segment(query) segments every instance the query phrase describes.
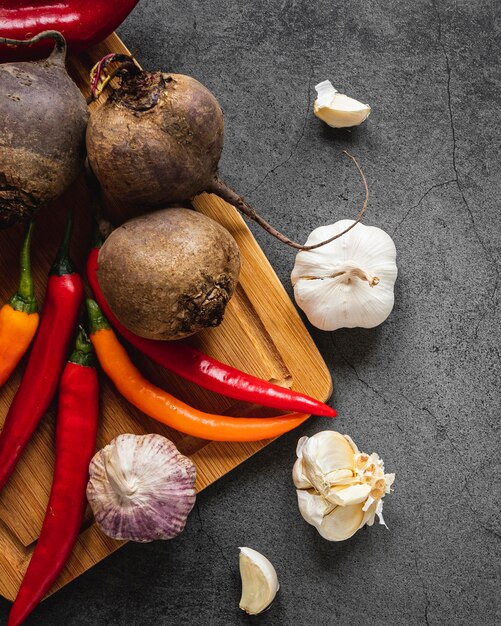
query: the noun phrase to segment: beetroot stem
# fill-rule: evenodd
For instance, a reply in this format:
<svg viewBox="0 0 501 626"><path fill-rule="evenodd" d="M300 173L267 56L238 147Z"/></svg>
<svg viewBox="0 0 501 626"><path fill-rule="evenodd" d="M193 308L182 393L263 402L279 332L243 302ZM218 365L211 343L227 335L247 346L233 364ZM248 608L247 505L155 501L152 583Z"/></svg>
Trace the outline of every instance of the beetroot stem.
<svg viewBox="0 0 501 626"><path fill-rule="evenodd" d="M88 104L97 99L115 76L121 76L127 73L140 72L141 68L136 63L133 55L128 55L120 53L111 53L106 55L97 63L93 67L90 74L90 82L91 94L87 101ZM113 62L122 62L112 73L106 71L107 66Z"/></svg>
<svg viewBox="0 0 501 626"><path fill-rule="evenodd" d="M356 158L345 150L342 152L353 161L360 175L365 193L365 197L360 211L355 221L348 227L340 233L322 242L312 245L306 246L293 241L276 229L256 212L254 208L217 176L215 177L207 191L215 194L236 208L249 218L256 222L266 231L280 241L296 249L306 251L315 249L325 245L337 239L345 234L361 221L367 207L369 196L369 191L367 182L363 171Z"/></svg>

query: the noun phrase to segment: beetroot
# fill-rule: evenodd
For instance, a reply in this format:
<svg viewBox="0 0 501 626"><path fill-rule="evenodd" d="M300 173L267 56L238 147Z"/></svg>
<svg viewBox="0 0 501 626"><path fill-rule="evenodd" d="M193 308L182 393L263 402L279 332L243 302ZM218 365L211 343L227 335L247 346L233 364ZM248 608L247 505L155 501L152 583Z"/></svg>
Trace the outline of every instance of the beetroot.
<svg viewBox="0 0 501 626"><path fill-rule="evenodd" d="M223 145L223 115L216 98L195 79L183 75L142 72L123 81L122 87L111 95L105 104L91 115L87 132L87 148L92 169L106 192L122 201L145 209L164 208L166 204L185 200L207 189L215 176Z"/></svg>
<svg viewBox="0 0 501 626"><path fill-rule="evenodd" d="M58 197L73 181L81 169L85 158L85 133L88 117L86 101L65 69L66 44L62 35L55 31L46 31L29 40L21 42L0 38L0 43L25 45L49 38L56 40L54 50L48 58L34 62L7 63L0 65L0 229L19 221L30 219L39 208Z"/></svg>

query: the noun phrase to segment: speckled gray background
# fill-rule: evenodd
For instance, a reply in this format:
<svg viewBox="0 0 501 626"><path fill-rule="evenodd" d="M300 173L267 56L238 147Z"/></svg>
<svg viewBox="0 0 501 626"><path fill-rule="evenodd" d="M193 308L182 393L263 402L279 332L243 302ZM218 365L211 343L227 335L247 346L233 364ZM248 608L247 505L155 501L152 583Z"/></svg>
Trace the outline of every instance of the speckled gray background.
<svg viewBox="0 0 501 626"><path fill-rule="evenodd" d="M187 72L205 83L219 98L226 116L226 144L221 166L223 177L257 206L274 224L302 241L315 226L356 215L362 197L356 171L340 151L347 147L361 160L370 185L371 199L366 222L392 233L399 253L395 312L378 329L312 333L333 374L339 430L349 433L365 451L378 451L397 476L394 493L386 499L385 514L390 530L376 526L339 545L325 542L300 517L289 477L297 438L333 425L327 420L313 419L299 431L284 437L201 494L184 534L172 542L127 546L44 603L27 623L46 626L255 625L277 626L462 624L487 626L501 623L500 578L500 371L499 266L501 186L500 145L500 5L494 0L421 1L346 0L251 0L143 0L118 32L147 68ZM248 618L238 610L239 584L236 547L246 544L265 553L275 564L283 587L275 604L260 618ZM332 132L311 114L314 84L329 77L340 89L374 106L369 122L352 132ZM256 235L288 291L294 253L255 228ZM9 604L0 600L2 624Z"/></svg>

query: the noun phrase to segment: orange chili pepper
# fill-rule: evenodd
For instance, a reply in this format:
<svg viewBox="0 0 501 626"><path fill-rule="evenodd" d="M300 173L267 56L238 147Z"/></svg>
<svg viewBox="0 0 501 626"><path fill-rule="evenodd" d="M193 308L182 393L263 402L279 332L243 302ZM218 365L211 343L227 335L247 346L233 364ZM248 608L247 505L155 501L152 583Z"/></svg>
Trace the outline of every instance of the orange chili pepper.
<svg viewBox="0 0 501 626"><path fill-rule="evenodd" d="M187 405L145 379L133 364L95 301L88 299L87 308L90 321L90 338L101 366L121 394L132 404L144 413L174 429L199 438L217 441L254 441L276 437L295 428L305 421L310 416L298 413L293 413L279 417L259 418L232 417L205 413Z"/></svg>
<svg viewBox="0 0 501 626"><path fill-rule="evenodd" d="M29 224L21 250L20 259L20 281L18 291L12 297L9 302L0 309L0 386L6 382L29 346L37 330L39 321L38 308L34 292L30 261L30 246L33 227L33 223Z"/></svg>

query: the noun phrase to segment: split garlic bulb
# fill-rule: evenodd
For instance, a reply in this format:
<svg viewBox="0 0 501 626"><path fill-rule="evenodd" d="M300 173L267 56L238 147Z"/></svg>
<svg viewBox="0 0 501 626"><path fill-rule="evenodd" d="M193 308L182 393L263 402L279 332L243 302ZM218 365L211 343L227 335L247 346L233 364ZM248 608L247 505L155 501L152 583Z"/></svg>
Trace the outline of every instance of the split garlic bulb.
<svg viewBox="0 0 501 626"><path fill-rule="evenodd" d="M303 437L299 440L297 448L297 459L293 469L293 481L297 489L298 506L302 516L310 524L315 526L321 536L330 541L341 541L349 538L365 525L373 525L376 514L380 523L385 525L382 514L384 495L390 492L396 475L384 473L384 463L376 453L369 455L359 451L352 439L335 431L323 431L311 437Z"/></svg>
<svg viewBox="0 0 501 626"><path fill-rule="evenodd" d="M313 325L323 330L331 331L344 327L358 327L371 328L380 324L389 316L394 304L394 284L397 276L396 249L392 238L381 229L359 223L341 237L319 248L298 253L291 277L296 301ZM306 245L313 245L334 236L349 227L353 220L341 220L334 224L317 228L308 237Z"/></svg>
<svg viewBox="0 0 501 626"><path fill-rule="evenodd" d="M266 557L255 550L247 547L240 547L239 566L242 584L242 592L239 607L250 615L256 615L264 611L270 606L280 588L276 571L272 564Z"/></svg>
<svg viewBox="0 0 501 626"><path fill-rule="evenodd" d="M172 442L158 434L143 435L121 434L94 456L89 467L90 478L87 488L87 497L98 525L105 534L115 539L144 542L175 537L184 529L187 517L194 505L196 497L194 488L196 469L192 461L180 453Z"/></svg>
<svg viewBox="0 0 501 626"><path fill-rule="evenodd" d="M370 106L362 103L337 91L330 81L326 80L316 85L317 97L314 103L314 114L320 119L333 128L341 128L357 126L367 119L371 111Z"/></svg>

